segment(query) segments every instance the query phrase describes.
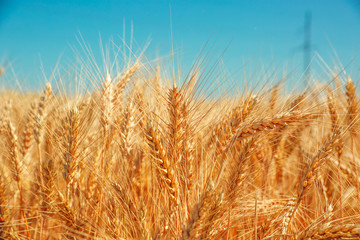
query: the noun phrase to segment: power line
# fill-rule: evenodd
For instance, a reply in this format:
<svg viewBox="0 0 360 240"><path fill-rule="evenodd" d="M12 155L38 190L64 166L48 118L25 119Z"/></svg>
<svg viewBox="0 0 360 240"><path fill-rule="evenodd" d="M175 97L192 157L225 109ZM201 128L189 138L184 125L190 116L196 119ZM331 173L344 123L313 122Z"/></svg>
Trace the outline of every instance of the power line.
<svg viewBox="0 0 360 240"><path fill-rule="evenodd" d="M311 60L311 24L312 16L310 11L309 11L305 13L304 36L303 54L304 62L304 74L306 87L309 87L311 75L311 65L310 67Z"/></svg>

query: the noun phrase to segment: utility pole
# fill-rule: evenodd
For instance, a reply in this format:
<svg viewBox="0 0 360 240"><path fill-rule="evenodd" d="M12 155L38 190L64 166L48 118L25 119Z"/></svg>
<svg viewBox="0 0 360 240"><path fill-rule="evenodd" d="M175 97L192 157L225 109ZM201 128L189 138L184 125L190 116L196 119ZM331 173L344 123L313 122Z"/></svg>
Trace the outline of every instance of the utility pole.
<svg viewBox="0 0 360 240"><path fill-rule="evenodd" d="M305 13L304 36L303 54L304 64L304 78L306 86L304 87L309 87L310 85L311 71L310 65L311 59L311 20L312 16L310 11L309 11Z"/></svg>

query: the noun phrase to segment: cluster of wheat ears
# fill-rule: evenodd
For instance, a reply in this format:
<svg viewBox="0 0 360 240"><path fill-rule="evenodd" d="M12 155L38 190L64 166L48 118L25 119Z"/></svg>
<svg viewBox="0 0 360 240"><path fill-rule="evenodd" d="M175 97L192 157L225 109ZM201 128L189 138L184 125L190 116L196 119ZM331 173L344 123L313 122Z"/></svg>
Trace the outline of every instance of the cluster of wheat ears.
<svg viewBox="0 0 360 240"><path fill-rule="evenodd" d="M42 94L24 94L6 91L0 94L0 142L1 146L0 171L0 239L360 239L360 144L358 136L359 105L355 85L349 77L337 78L329 84L297 93L285 94L279 84L267 89L211 98L202 96L198 79L207 77L196 70L179 84L163 81L159 71L145 71L139 60L116 74L104 74L98 87L93 91L73 96L54 91L54 84L48 83Z"/></svg>

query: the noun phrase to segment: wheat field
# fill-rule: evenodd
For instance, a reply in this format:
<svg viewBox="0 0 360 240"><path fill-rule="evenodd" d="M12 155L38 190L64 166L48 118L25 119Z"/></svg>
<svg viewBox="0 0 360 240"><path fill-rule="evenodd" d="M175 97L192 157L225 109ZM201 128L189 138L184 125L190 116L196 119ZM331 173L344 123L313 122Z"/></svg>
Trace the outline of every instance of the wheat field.
<svg viewBox="0 0 360 240"><path fill-rule="evenodd" d="M200 92L202 79L206 79L206 73L192 71L182 83L162 78L161 67L156 71L145 71L142 63L138 60L121 71L104 74L98 80L98 88L75 96L54 90L54 83L47 83L42 93L23 93L4 90L0 95L0 142L1 146L0 173L0 239L240 239L360 239L359 114L359 104L355 85L350 76L342 77L336 76L327 83L299 92L284 92L280 83L258 91L251 89L232 95L224 94L212 99Z"/></svg>

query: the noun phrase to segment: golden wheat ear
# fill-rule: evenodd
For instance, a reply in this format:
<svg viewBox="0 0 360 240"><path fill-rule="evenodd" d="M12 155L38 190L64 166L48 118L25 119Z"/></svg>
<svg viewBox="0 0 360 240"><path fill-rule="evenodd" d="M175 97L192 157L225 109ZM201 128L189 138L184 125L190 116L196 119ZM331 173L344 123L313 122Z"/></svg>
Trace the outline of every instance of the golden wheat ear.
<svg viewBox="0 0 360 240"><path fill-rule="evenodd" d="M81 169L79 167L79 154L78 150L79 140L79 113L76 107L70 110L65 120L63 127L65 131L64 140L64 173L63 175L65 179L66 183L66 199L70 201L70 196L72 196L76 188L78 183L77 178L79 178Z"/></svg>
<svg viewBox="0 0 360 240"><path fill-rule="evenodd" d="M349 132L352 134L356 134L359 117L358 110L358 101L354 84L351 78L350 77L347 79L347 83L345 87L346 89L346 94L348 106L347 109L348 109L347 114L347 122L349 126Z"/></svg>
<svg viewBox="0 0 360 240"><path fill-rule="evenodd" d="M326 160L328 160L334 153L334 147L338 142L343 133L342 128L340 130L334 133L325 143L322 147L310 161L309 164L303 174L301 180L298 185L296 203L293 207L289 208L288 214L285 219L283 223L283 234L287 234L288 228L298 209L307 192L309 191L310 187L314 185L315 178L317 175L319 170Z"/></svg>
<svg viewBox="0 0 360 240"><path fill-rule="evenodd" d="M42 96L40 97L40 101L37 108L37 111L34 117L35 124L33 132L34 132L34 137L38 145L39 145L42 140L43 130L43 126L44 120L46 117L47 112L47 108L50 103L51 98L53 93L52 88L50 83L46 83L46 88Z"/></svg>
<svg viewBox="0 0 360 240"><path fill-rule="evenodd" d="M20 215L24 222L25 226L24 225L24 230L26 234L27 239L30 239L30 232L27 219L24 208L25 208L24 204L23 191L22 179L23 167L23 163L20 159L19 157L18 142L18 138L15 131L15 127L13 126L11 121L9 120L7 125L8 129L8 145L9 161L9 165L12 173L13 179L17 184L19 196L19 209ZM21 226L20 228L22 230L23 230Z"/></svg>
<svg viewBox="0 0 360 240"><path fill-rule="evenodd" d="M147 125L146 133L145 134L148 146L150 147L152 157L158 170L158 175L160 180L165 186L167 190L168 194L170 200L177 205L179 203L178 194L178 188L174 174L174 172L171 168L170 163L166 155L158 136L154 129L154 127L150 121Z"/></svg>
<svg viewBox="0 0 360 240"><path fill-rule="evenodd" d="M21 153L23 156L23 158L25 158L27 153L28 153L32 143L32 141L34 137L34 122L36 105L37 104L33 103L31 105L30 111L29 109L28 115L25 120L25 129L23 132L22 136L21 149Z"/></svg>
<svg viewBox="0 0 360 240"><path fill-rule="evenodd" d="M305 231L298 235L296 239L298 240L313 239L359 239L360 237L360 225L358 224L347 224L337 225L333 226L326 223L308 231Z"/></svg>

